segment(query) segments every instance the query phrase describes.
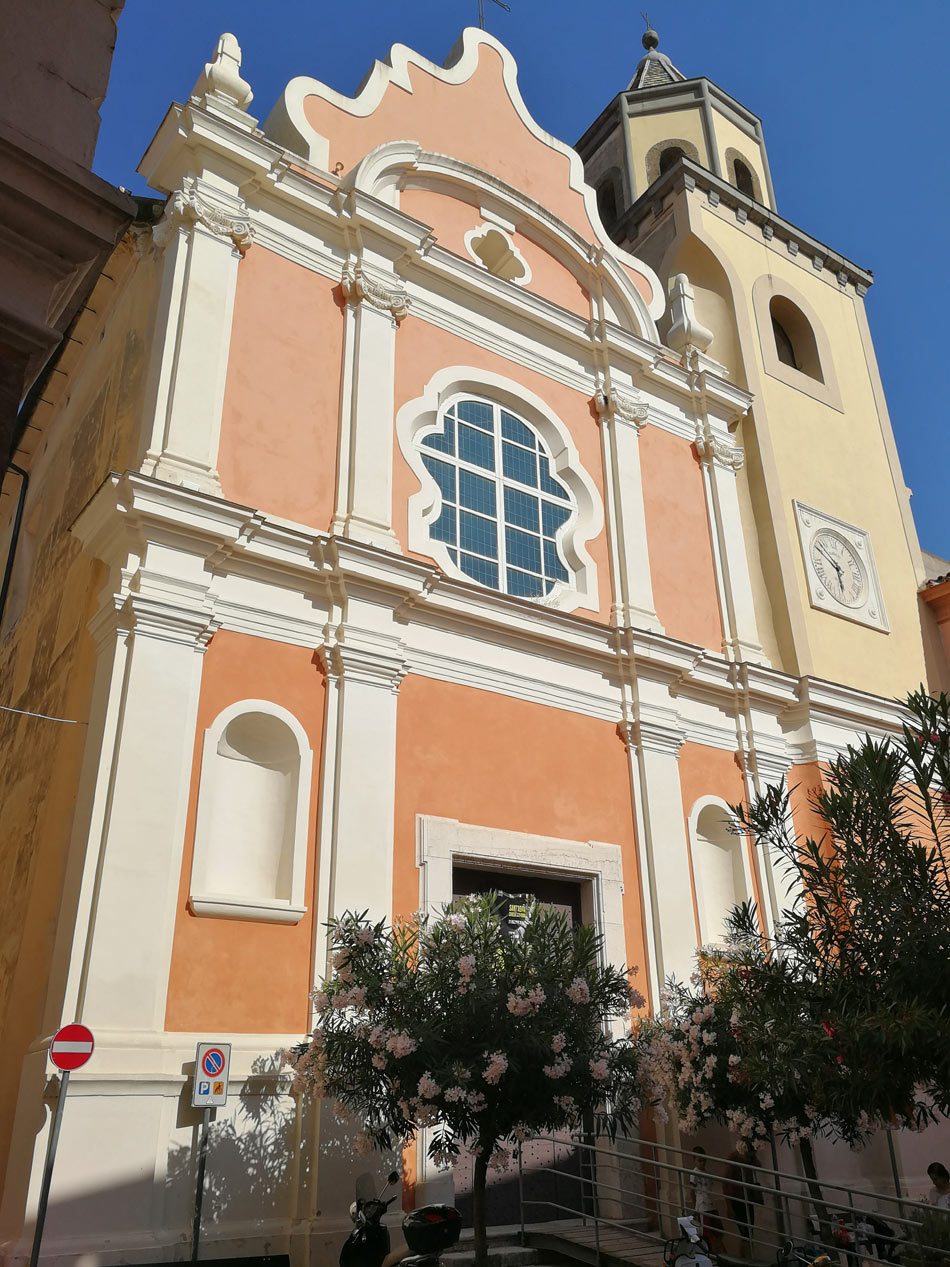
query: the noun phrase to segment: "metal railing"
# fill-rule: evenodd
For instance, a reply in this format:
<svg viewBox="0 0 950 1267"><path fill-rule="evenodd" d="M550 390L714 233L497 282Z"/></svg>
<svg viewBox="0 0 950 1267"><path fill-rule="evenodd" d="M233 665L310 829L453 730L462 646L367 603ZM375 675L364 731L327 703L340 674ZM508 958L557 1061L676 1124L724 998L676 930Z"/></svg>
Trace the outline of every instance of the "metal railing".
<svg viewBox="0 0 950 1267"><path fill-rule="evenodd" d="M950 1213L895 1195L869 1191L826 1180L810 1181L805 1175L779 1170L774 1156L772 1167L706 1154L705 1172L717 1210L714 1221L695 1216L697 1228L705 1232L721 1258L724 1244L737 1241L758 1259L786 1263L795 1258L794 1245L808 1245L811 1259L821 1253L848 1267L860 1267L865 1260L912 1262L917 1267L950 1264ZM694 1175L698 1164L692 1153L649 1141L619 1138L615 1143L552 1135L535 1142L552 1144L552 1163L526 1169L519 1150L518 1185L522 1244L529 1232L526 1210L548 1208L556 1220L572 1219L582 1227L593 1226L595 1260L600 1265L604 1235L609 1231L627 1233L632 1254L638 1239L645 1249L661 1247L680 1234L675 1219L695 1211ZM531 1173L557 1174L578 1186L579 1201L566 1205L561 1182L552 1197L530 1195ZM558 1161L558 1149L580 1157L581 1165L568 1170ZM624 1183L624 1171L635 1173L636 1183Z"/></svg>

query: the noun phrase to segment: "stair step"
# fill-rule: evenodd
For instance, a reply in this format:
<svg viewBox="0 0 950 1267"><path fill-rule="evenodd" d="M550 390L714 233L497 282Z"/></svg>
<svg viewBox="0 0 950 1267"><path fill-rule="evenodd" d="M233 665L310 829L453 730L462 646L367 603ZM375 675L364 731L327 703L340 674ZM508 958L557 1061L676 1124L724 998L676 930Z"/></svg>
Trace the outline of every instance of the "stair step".
<svg viewBox="0 0 950 1267"><path fill-rule="evenodd" d="M492 1238L489 1244L488 1254L491 1267L537 1267L540 1261L540 1250L530 1247L523 1247L517 1244L500 1244ZM458 1250L441 1254L442 1267L474 1267L475 1257L475 1250L466 1248Z"/></svg>

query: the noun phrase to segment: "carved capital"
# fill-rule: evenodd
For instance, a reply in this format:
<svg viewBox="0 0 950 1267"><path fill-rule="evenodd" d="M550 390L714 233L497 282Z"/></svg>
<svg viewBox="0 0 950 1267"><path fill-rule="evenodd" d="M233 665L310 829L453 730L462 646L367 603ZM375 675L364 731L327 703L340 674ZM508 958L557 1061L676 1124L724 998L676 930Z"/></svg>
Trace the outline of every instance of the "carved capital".
<svg viewBox="0 0 950 1267"><path fill-rule="evenodd" d="M696 444L698 452L707 462L714 463L725 469L737 472L742 468L745 458L743 449L727 440L716 437L707 438L697 438Z"/></svg>
<svg viewBox="0 0 950 1267"><path fill-rule="evenodd" d="M344 267L341 280L342 288L347 301L354 306L365 303L377 311L388 313L396 324L408 314L410 299L404 288L395 281L385 281L367 273L361 265L349 263Z"/></svg>
<svg viewBox="0 0 950 1267"><path fill-rule="evenodd" d="M162 247L179 227L189 227L200 224L217 236L230 239L236 249L243 255L252 244L253 236L247 208L239 199L210 198L206 192L199 192L195 185L187 184L184 188L173 193L169 199L162 218L153 231L154 241Z"/></svg>
<svg viewBox="0 0 950 1267"><path fill-rule="evenodd" d="M594 399L598 413L602 416L609 414L619 421L635 427L639 432L648 421L649 406L640 399L636 389L614 390L609 395L600 388Z"/></svg>

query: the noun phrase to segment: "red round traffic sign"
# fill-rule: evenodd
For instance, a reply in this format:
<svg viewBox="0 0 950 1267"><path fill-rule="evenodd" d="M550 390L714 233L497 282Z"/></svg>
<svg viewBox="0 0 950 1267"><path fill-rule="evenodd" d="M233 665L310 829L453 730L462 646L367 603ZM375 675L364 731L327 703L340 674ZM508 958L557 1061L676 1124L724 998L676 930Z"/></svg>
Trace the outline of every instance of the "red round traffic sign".
<svg viewBox="0 0 950 1267"><path fill-rule="evenodd" d="M223 1052L218 1048L212 1048L206 1051L202 1059L202 1069L207 1078L216 1078L220 1076L226 1062Z"/></svg>
<svg viewBox="0 0 950 1267"><path fill-rule="evenodd" d="M63 1071L73 1071L84 1065L93 1053L94 1039L92 1032L83 1024L69 1024L60 1029L53 1038L50 1045L50 1058L55 1066Z"/></svg>

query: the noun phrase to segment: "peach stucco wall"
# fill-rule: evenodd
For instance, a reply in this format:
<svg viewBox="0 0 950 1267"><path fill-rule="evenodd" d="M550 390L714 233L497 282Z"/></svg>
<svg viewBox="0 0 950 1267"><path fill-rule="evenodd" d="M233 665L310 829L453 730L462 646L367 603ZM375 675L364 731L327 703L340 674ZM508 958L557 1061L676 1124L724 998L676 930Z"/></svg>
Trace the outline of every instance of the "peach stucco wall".
<svg viewBox="0 0 950 1267"><path fill-rule="evenodd" d="M324 723L324 680L310 650L227 631L216 632L204 656L184 854L166 1009L166 1031L303 1033L308 1027L314 951L316 809ZM306 898L308 912L297 926L193 916L187 906L193 851L201 755L205 729L226 706L246 698L268 699L292 712L306 730L314 756L309 823Z"/></svg>
<svg viewBox="0 0 950 1267"><path fill-rule="evenodd" d="M612 723L471 688L410 675L400 688L397 734L394 882L394 913L409 914L419 905L419 880L416 862L416 814L427 814L455 819L463 823L576 841L592 840L619 845L622 851L627 964L644 966L643 912L626 749ZM646 991L644 974L638 984Z"/></svg>
<svg viewBox="0 0 950 1267"><path fill-rule="evenodd" d="M656 612L668 635L721 653L723 631L702 473L694 447L685 440L653 425L640 432L640 452L647 541Z"/></svg>
<svg viewBox="0 0 950 1267"><path fill-rule="evenodd" d="M603 503L604 479L600 433L590 398L452 334L410 317L401 324L397 340L395 387L396 413L405 404L421 396L427 383L437 371L456 365L494 372L524 386L541 398L570 430L583 467L594 482ZM404 548L408 541L408 499L419 489L419 483L404 459L394 434L393 527ZM599 583L599 611L591 614L608 621L612 596L606 529L602 528L600 534L587 544L587 548L596 567Z"/></svg>
<svg viewBox="0 0 950 1267"><path fill-rule="evenodd" d="M306 97L303 110L310 125L330 142L328 169L349 171L372 149L395 138L416 141L425 149L455 157L490 172L559 216L587 240L597 239L581 194L570 188L570 158L531 133L516 111L503 81L501 57L496 50L483 45L479 51L479 64L467 82L448 85L420 67L412 66L408 72L413 92L389 85L379 106L368 116L358 117L317 96ZM633 280L649 303L653 290L646 277L633 272Z"/></svg>
<svg viewBox="0 0 950 1267"><path fill-rule="evenodd" d="M328 529L334 506L338 444L340 378L344 322L331 281L255 244L239 265L218 461L223 497L322 531Z"/></svg>
<svg viewBox="0 0 950 1267"><path fill-rule="evenodd" d="M467 233L486 224L478 208L465 201L426 190L410 189L400 194L400 210L426 224L435 234L440 245L468 260L473 260L464 242ZM523 287L586 319L590 318L590 300L587 292L568 268L546 249L516 230L509 235L515 247L522 255L531 271L530 281Z"/></svg>

